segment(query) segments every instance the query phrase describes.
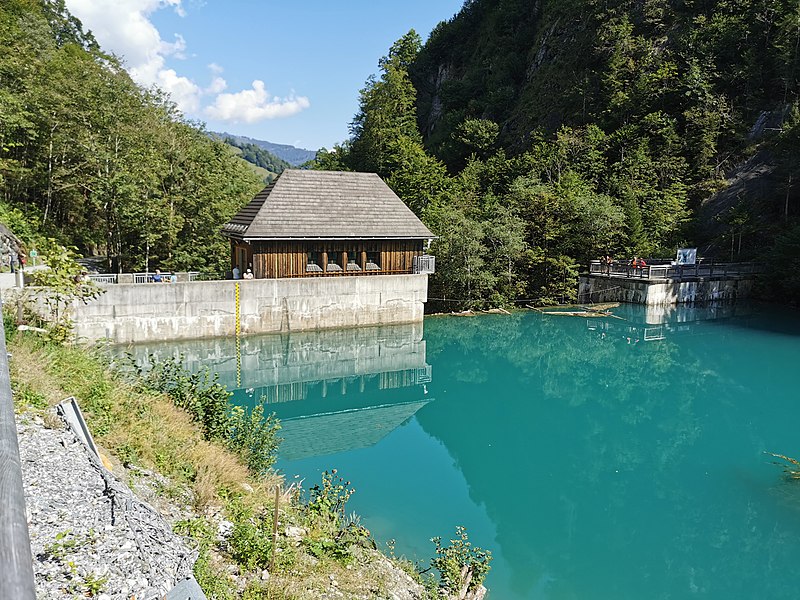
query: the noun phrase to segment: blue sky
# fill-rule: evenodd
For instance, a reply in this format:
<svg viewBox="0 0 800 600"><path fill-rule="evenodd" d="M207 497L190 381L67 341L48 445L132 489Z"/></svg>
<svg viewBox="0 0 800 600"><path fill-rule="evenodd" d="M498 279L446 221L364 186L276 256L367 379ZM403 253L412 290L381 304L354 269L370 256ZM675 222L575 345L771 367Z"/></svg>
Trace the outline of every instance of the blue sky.
<svg viewBox="0 0 800 600"><path fill-rule="evenodd" d="M348 137L347 127L357 109L358 93L369 75L378 72L377 59L386 54L391 44L413 27L425 40L436 23L451 18L461 7L464 0L307 0L301 4L263 0L66 0L67 8L94 33L104 50L120 55L136 81L145 86L156 85L170 94L187 117L206 122L209 130L224 131L315 150L342 141Z"/></svg>

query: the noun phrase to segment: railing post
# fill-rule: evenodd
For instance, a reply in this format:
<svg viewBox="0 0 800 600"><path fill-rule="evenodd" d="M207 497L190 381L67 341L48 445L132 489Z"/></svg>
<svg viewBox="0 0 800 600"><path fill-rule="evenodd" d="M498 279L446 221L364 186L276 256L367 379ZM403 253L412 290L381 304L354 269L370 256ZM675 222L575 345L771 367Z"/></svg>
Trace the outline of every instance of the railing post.
<svg viewBox="0 0 800 600"><path fill-rule="evenodd" d="M19 600L35 600L35 587L29 533L27 525L21 467L8 364L8 358L5 340L4 325L0 324L0 598Z"/></svg>

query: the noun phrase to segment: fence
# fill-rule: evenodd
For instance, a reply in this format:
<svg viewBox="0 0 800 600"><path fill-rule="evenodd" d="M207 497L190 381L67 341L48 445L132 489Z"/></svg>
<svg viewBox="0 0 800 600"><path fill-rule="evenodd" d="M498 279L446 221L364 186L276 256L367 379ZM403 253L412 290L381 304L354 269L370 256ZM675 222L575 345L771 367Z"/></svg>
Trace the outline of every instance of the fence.
<svg viewBox="0 0 800 600"><path fill-rule="evenodd" d="M428 255L413 256L413 274L431 274L435 273L435 256Z"/></svg>
<svg viewBox="0 0 800 600"><path fill-rule="evenodd" d="M137 284L146 283L152 283L155 273L144 272L138 273L108 274L88 274L89 279L95 283L102 284L135 283ZM179 280L186 281L194 281L200 279L200 272L172 273L160 273L161 281L170 282L172 276L175 275Z"/></svg>
<svg viewBox="0 0 800 600"><path fill-rule="evenodd" d="M728 263L716 263L712 261L700 261L694 265L677 265L662 260L646 261L648 265L643 267L634 267L626 263L613 262L610 267L600 261L591 261L589 270L590 274L617 277L633 277L645 279L679 279L693 277L716 277L754 275L763 272L763 264L752 262Z"/></svg>
<svg viewBox="0 0 800 600"><path fill-rule="evenodd" d="M4 326L0 325L0 598L19 600L35 600L35 587L29 536L26 517L21 467L8 365L8 356L6 348Z"/></svg>

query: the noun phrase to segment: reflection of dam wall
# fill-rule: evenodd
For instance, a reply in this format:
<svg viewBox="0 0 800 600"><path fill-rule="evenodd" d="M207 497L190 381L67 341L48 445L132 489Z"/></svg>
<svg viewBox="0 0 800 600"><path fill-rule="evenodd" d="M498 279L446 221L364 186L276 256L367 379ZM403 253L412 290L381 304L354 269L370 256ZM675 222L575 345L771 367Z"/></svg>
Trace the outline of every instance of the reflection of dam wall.
<svg viewBox="0 0 800 600"><path fill-rule="evenodd" d="M426 364L426 348L422 323L306 332L240 338L211 339L132 346L128 350L141 365L149 354L158 359L183 356L183 364L191 371L209 370L218 374L220 382L233 392L231 403L253 408L261 400L268 402L267 413L274 412L282 422L280 456L289 460L331 454L373 445L410 418L431 400L425 386L431 379L431 367Z"/></svg>
<svg viewBox="0 0 800 600"><path fill-rule="evenodd" d="M134 345L130 350L139 361L151 353L161 359L171 356L183 355L185 365L194 372L206 366L219 375L220 381L230 389L261 387L380 374L390 377L392 373L426 368L426 353L422 323L308 332L240 338L241 370L237 363L237 343L235 338L222 338L165 344Z"/></svg>
<svg viewBox="0 0 800 600"><path fill-rule="evenodd" d="M630 342L663 340L674 335L685 335L708 330L704 326L713 321L746 316L752 314L752 308L747 302L741 303L712 302L704 304L646 305L643 312L640 307L632 305L622 305L614 309L614 319L588 319L586 324L588 330L596 333L621 335Z"/></svg>

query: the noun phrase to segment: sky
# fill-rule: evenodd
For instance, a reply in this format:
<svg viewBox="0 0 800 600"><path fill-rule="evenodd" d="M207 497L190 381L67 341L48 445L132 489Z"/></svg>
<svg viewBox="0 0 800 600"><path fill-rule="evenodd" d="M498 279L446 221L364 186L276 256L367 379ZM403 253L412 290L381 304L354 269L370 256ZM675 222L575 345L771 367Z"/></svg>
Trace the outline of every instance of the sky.
<svg viewBox="0 0 800 600"><path fill-rule="evenodd" d="M103 50L120 56L134 80L147 88L154 85L169 93L187 118L205 122L208 130L221 131L313 150L343 142L348 136L348 125L358 109L358 95L370 74L378 74L378 59L386 54L392 43L413 28L425 40L435 25L459 12L464 0L306 0L302 3L268 0L65 0L68 8L95 36Z"/></svg>

